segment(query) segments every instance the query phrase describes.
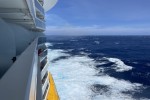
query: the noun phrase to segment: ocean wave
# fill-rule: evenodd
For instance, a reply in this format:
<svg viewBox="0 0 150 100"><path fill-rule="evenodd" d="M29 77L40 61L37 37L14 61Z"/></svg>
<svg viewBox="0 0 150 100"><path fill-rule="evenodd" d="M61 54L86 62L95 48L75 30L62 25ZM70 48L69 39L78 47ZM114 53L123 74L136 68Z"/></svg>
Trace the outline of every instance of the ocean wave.
<svg viewBox="0 0 150 100"><path fill-rule="evenodd" d="M63 43L56 43L59 44L65 44Z"/></svg>
<svg viewBox="0 0 150 100"><path fill-rule="evenodd" d="M95 100L134 100L136 99L132 98L132 95L134 92L140 92L140 88L142 88L142 85L137 83L132 83L128 81L123 80L119 80L113 77L111 77L107 75L103 76L101 76L97 78L97 82L94 83L97 84L101 84L99 85L107 87L107 91L106 92L106 88L101 90L100 95L99 93L95 94L96 96L92 99ZM131 94L125 94L122 92L124 92L133 93Z"/></svg>
<svg viewBox="0 0 150 100"><path fill-rule="evenodd" d="M98 41L94 41L94 43L99 44L101 43Z"/></svg>
<svg viewBox="0 0 150 100"><path fill-rule="evenodd" d="M150 63L146 63L146 66L150 67Z"/></svg>
<svg viewBox="0 0 150 100"><path fill-rule="evenodd" d="M96 55L99 55L104 56L106 54L102 53L96 53Z"/></svg>
<svg viewBox="0 0 150 100"><path fill-rule="evenodd" d="M71 56L69 54L65 53L67 51L59 49L56 50L48 49L48 58L49 62L50 62L60 57L65 56Z"/></svg>
<svg viewBox="0 0 150 100"><path fill-rule="evenodd" d="M65 59L62 59L53 63L50 63L50 65L51 65L49 69L53 76L54 77L58 92L61 99L62 100L89 100L91 95L89 90L88 87L90 83L90 80L88 80L93 78L88 78L93 76L95 71L93 67L94 67L94 63L93 59L87 58L89 57L77 56L73 56ZM58 54L60 58L63 55L67 55L66 53L62 53L59 49L59 51L53 51ZM49 57L51 60L51 54L53 54L52 51L50 55L49 53Z"/></svg>
<svg viewBox="0 0 150 100"><path fill-rule="evenodd" d="M79 53L82 55L88 56L92 53L87 53L82 51Z"/></svg>
<svg viewBox="0 0 150 100"><path fill-rule="evenodd" d="M139 63L135 61L136 62L131 62L134 64L139 64Z"/></svg>
<svg viewBox="0 0 150 100"><path fill-rule="evenodd" d="M121 42L116 42L113 44L119 45L120 43Z"/></svg>
<svg viewBox="0 0 150 100"><path fill-rule="evenodd" d="M79 48L79 50L85 50L85 48Z"/></svg>
<svg viewBox="0 0 150 100"><path fill-rule="evenodd" d="M71 52L75 49L67 49L67 51Z"/></svg>
<svg viewBox="0 0 150 100"><path fill-rule="evenodd" d="M115 65L116 66L112 68L114 69L118 72L122 72L132 70L132 66L130 66L126 65L123 61L117 58L109 58L103 57L109 61L114 63Z"/></svg>
<svg viewBox="0 0 150 100"><path fill-rule="evenodd" d="M45 47L49 47L54 45L53 44L48 42L44 44L47 46Z"/></svg>
<svg viewBox="0 0 150 100"><path fill-rule="evenodd" d="M69 40L73 42L79 41L77 40Z"/></svg>
<svg viewBox="0 0 150 100"><path fill-rule="evenodd" d="M107 100L134 100L134 98L132 98L132 93L140 91L140 88L143 87L141 84L136 83L132 83L128 81L122 80L120 80L105 74L100 74L102 75L96 76L96 75L99 71L96 70L95 67L97 64L97 62L93 59L87 56L78 56L80 55L74 56L70 56L64 59L61 59L54 62L52 62L52 60L62 56L66 56L70 55L63 50L49 50L48 58L50 59L50 65L49 69L53 76L55 80L55 81L59 96L60 96L61 100ZM99 88L103 91L96 93L98 92L93 92L93 89L90 88L95 84L98 84L102 86L106 86L107 87L107 91L103 90L106 88ZM124 63L122 63L120 64L121 61L117 59L111 58L109 60L118 64L119 65L124 65ZM122 92L133 92L130 94L126 94ZM127 69L125 69L121 67L119 71L125 70Z"/></svg>

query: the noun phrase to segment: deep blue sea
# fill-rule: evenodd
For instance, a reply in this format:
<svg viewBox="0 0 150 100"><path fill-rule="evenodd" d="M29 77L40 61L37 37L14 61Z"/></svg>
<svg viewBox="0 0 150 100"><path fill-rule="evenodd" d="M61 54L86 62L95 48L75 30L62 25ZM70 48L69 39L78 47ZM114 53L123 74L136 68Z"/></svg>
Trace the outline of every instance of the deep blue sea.
<svg viewBox="0 0 150 100"><path fill-rule="evenodd" d="M150 100L150 36L47 36L47 40L49 43L49 52L48 56L49 58L50 64L49 71L53 74L58 92L60 96L61 100Z"/></svg>

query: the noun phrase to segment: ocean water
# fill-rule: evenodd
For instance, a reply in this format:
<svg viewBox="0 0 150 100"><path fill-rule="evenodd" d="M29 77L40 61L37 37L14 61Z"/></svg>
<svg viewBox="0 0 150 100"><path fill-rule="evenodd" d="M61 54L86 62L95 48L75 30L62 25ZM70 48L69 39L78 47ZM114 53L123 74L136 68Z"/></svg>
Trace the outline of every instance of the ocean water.
<svg viewBox="0 0 150 100"><path fill-rule="evenodd" d="M50 64L49 69L53 76L54 77L58 93L61 99L62 100L150 100L150 36L65 36L48 36L47 38L49 47L49 51L48 56Z"/></svg>

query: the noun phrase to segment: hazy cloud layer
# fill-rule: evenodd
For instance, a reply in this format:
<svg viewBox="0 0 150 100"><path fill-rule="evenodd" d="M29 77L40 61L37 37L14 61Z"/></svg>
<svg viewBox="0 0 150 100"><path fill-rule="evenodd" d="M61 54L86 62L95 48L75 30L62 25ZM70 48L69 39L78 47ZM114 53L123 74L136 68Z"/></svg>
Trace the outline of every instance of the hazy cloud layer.
<svg viewBox="0 0 150 100"><path fill-rule="evenodd" d="M47 29L45 33L48 35L150 35L150 28L135 28L119 27L108 27L103 28L95 26L87 27L74 27L76 26L72 27L71 26L69 27L64 26L66 27L50 26L48 27L47 28Z"/></svg>

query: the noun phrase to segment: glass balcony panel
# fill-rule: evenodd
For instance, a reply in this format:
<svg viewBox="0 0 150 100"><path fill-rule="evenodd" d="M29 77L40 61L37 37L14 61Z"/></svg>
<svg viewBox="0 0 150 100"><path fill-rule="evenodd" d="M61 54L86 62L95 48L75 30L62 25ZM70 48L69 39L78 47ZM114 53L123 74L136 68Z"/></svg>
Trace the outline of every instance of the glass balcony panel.
<svg viewBox="0 0 150 100"><path fill-rule="evenodd" d="M36 8L40 11L40 13L44 16L45 13L43 7L39 2L40 1L35 0L35 4Z"/></svg>
<svg viewBox="0 0 150 100"><path fill-rule="evenodd" d="M37 18L35 20L36 27L41 29L45 30L46 26L45 27L45 22Z"/></svg>

